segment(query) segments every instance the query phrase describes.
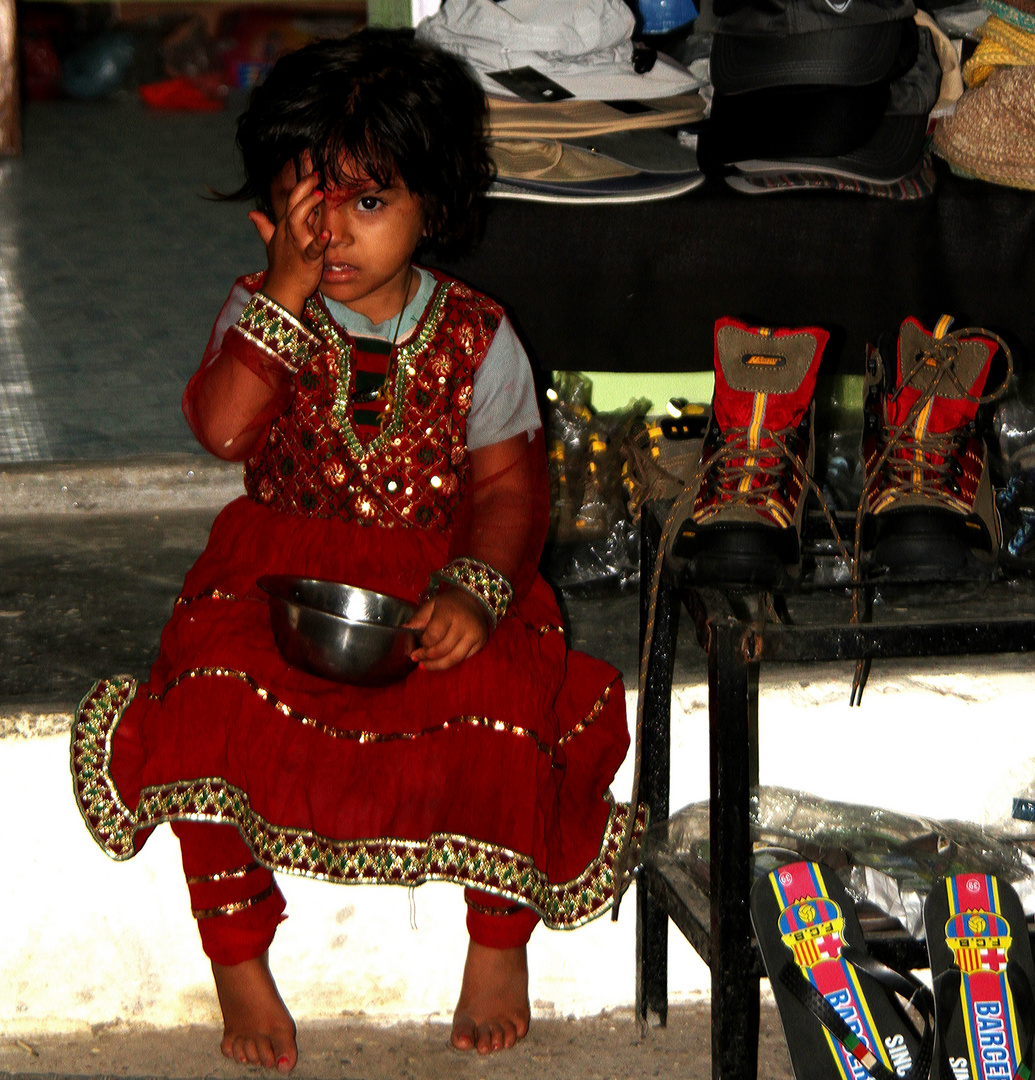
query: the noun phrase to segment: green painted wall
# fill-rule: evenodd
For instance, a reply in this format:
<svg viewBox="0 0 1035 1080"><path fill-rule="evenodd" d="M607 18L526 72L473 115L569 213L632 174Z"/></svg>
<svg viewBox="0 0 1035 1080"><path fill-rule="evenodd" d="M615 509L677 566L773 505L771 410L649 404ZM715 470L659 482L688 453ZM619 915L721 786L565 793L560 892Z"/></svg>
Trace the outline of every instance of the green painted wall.
<svg viewBox="0 0 1035 1080"><path fill-rule="evenodd" d="M367 21L369 25L384 27L403 27L412 25L412 13L411 0L367 0Z"/></svg>
<svg viewBox="0 0 1035 1080"><path fill-rule="evenodd" d="M710 404L715 379L711 372L624 373L598 372L584 372L593 385L592 406L599 411L611 411L622 408L632 400L645 397L652 401L651 415L664 413L667 401L674 397L682 397L693 403ZM857 425L860 418L863 394L863 378L859 376L839 376L824 378L821 374L817 382L816 400L818 409L834 427L845 428Z"/></svg>

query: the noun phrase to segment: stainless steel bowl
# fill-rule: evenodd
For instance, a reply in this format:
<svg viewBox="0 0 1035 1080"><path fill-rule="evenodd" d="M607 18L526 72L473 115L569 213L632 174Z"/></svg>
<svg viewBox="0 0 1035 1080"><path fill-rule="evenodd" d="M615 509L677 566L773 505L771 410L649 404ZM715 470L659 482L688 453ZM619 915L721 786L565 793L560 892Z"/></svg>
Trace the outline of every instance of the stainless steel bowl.
<svg viewBox="0 0 1035 1080"><path fill-rule="evenodd" d="M410 656L419 643L415 632L401 627L415 612L415 607L395 597L331 581L280 575L260 577L258 584L269 596L271 626L278 649L288 662L313 674L332 680L363 685L383 685L403 678L415 666Z"/></svg>

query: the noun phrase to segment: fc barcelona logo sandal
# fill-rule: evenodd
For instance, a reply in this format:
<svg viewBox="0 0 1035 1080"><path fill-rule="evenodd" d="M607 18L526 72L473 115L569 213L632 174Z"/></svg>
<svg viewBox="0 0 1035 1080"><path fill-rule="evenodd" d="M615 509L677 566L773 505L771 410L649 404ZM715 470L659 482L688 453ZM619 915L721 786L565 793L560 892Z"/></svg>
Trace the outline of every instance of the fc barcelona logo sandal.
<svg viewBox="0 0 1035 1080"><path fill-rule="evenodd" d="M1015 891L1004 881L985 874L962 874L938 882L925 902L924 923L935 996L938 1038L933 1075L937 1080L1028 1080L1031 1074L1035 1028L1035 969L1025 915Z"/></svg>
<svg viewBox="0 0 1035 1080"><path fill-rule="evenodd" d="M869 956L854 907L835 872L816 862L798 862L779 868L755 883L751 895L752 923L780 1015L796 1080L922 1080L929 1075L934 1049L933 1001L929 990L911 976L899 974ZM910 1004L923 1023L919 1030L909 1019L898 998Z"/></svg>

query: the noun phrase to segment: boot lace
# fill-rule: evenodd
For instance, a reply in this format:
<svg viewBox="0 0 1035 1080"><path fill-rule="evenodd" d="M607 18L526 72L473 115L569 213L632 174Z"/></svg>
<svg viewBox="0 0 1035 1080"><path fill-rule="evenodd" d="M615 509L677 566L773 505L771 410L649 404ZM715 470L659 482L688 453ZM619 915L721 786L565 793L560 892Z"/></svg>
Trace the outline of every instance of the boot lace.
<svg viewBox="0 0 1035 1080"><path fill-rule="evenodd" d="M884 463L881 481L881 495L918 494L950 505L952 500L946 497L946 490L957 497L962 494L957 478L962 468L958 456L959 449L976 430L975 425L968 424L950 432L925 434L917 439L915 432L895 426L889 428L890 437L901 449L903 453L890 455Z"/></svg>
<svg viewBox="0 0 1035 1080"><path fill-rule="evenodd" d="M939 483L945 484L958 495L960 488L953 472L959 467L953 454L962 439L974 429L973 424L951 432L926 434L918 440L915 435L916 420L945 383L957 390L957 396L979 406L997 400L1006 390L1013 372L1013 359L1010 349L999 335L984 328L965 328L932 340L929 347L921 352L889 399L895 401L923 367L933 363L936 369L930 383L910 409L902 423L889 428L889 436L862 489L856 513L853 551L851 561L852 623L860 623L862 522L872 493L878 482L885 478L892 489L901 492L922 492L948 502ZM990 393L973 395L962 385L954 364L962 349L962 338L984 336L996 341L1006 361L1006 370L1001 383ZM859 705L870 666L868 658L857 661L849 705Z"/></svg>
<svg viewBox="0 0 1035 1080"><path fill-rule="evenodd" d="M731 427L722 432L716 448L702 468L701 490L709 496L721 497L724 505L754 505L766 503L772 495L779 491L789 468L795 465L797 458L787 447L787 441L794 433L793 427L773 431L764 428L758 433L756 446L751 445L748 427ZM766 439L772 445L762 445Z"/></svg>

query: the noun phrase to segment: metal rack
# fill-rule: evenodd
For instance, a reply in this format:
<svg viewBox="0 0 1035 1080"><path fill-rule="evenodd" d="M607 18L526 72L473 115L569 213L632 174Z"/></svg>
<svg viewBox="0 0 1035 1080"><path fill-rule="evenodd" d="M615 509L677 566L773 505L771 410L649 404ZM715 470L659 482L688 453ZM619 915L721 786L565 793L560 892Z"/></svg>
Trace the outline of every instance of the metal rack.
<svg viewBox="0 0 1035 1080"><path fill-rule="evenodd" d="M1024 652L1035 650L1035 589L1030 582L997 582L952 599L950 618L941 618L933 605L877 605L871 622L851 624L847 590L801 590L777 619L758 620L735 597L691 587L675 568L663 574L656 602L643 715L640 798L649 808L652 823L668 819L670 706L673 667L681 610L691 615L699 644L708 657L710 788L710 862L708 883L702 887L677 860L655 852L645 856L639 871L637 894L637 1011L642 1021L667 1022L667 926L670 918L711 968L712 1075L715 1080L754 1080L757 1074L759 981L765 972L751 932L748 899L752 882L749 796L758 783L758 673L762 663L843 661ZM925 946L900 930L867 934L870 953L894 967L926 968ZM640 628L642 652L660 531L656 514L645 509L642 518Z"/></svg>

